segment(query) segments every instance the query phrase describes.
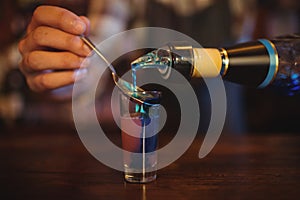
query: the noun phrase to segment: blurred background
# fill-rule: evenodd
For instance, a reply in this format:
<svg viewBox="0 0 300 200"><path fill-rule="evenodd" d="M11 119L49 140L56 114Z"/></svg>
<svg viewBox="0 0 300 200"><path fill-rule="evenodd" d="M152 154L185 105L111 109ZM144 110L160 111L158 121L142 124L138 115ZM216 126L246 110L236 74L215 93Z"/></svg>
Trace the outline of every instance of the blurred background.
<svg viewBox="0 0 300 200"><path fill-rule="evenodd" d="M48 126L64 126L73 127L71 104L69 100L54 101L43 95L34 93L29 90L23 77L18 68L20 56L17 49L17 43L24 34L32 13L37 6L42 4L57 5L67 8L80 15L85 15L90 18L92 27L91 36L102 40L114 34L127 29L145 26L153 26L169 28L179 31L188 35L205 47L221 47L259 38L272 38L281 35L300 32L300 5L299 0L172 0L43 0L0 0L0 112L0 131L11 127L24 125L29 126L43 125ZM300 131L299 121L300 107L300 96L289 96L273 89L258 90L251 88L246 88L230 83L226 83L228 106L227 118L225 130L235 133L261 133L276 132L280 133L289 132L296 133ZM201 116L209 116L209 99L203 80L195 79L191 81L199 98L201 111ZM96 105L98 112L102 114L101 120L105 123L109 124L111 120L111 112L107 109L110 102L108 94L102 94L99 98ZM207 127L208 121L202 120L200 128L203 132ZM104 81L107 88L114 87L110 79ZM125 57L119 62L129 62Z"/></svg>

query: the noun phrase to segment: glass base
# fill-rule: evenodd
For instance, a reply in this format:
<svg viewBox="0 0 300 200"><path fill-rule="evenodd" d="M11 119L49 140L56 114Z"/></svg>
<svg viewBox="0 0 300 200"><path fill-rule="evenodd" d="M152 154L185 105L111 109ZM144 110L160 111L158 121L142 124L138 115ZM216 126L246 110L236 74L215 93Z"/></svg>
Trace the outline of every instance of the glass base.
<svg viewBox="0 0 300 200"><path fill-rule="evenodd" d="M125 180L130 183L146 183L151 182L155 180L156 180L156 172L148 172L146 173L125 173Z"/></svg>

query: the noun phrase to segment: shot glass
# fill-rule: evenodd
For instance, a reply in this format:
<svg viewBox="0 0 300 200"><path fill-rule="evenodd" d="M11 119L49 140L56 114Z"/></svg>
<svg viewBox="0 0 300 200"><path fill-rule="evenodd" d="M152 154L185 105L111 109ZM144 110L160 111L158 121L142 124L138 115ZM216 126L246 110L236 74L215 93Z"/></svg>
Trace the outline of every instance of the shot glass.
<svg viewBox="0 0 300 200"><path fill-rule="evenodd" d="M127 182L136 183L145 183L150 182L156 179L157 163L157 157L158 135L157 133L159 129L159 114L160 106L159 102L161 97L161 93L157 91L145 91L145 93L150 93L153 98L151 98L151 105L135 102L127 96L123 94L120 94L120 118L122 141L124 172L124 177Z"/></svg>

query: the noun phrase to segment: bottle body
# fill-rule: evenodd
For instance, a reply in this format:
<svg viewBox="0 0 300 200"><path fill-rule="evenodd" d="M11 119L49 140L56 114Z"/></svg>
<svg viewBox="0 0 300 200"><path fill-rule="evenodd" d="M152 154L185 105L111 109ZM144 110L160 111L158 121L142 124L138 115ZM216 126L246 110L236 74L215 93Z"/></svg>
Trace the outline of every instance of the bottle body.
<svg viewBox="0 0 300 200"><path fill-rule="evenodd" d="M286 94L290 95L299 94L300 92L300 36L298 35L299 36L289 37L285 37L276 39L272 41L275 45L276 49L278 53L279 65L278 70L272 84L274 87L278 87L283 89Z"/></svg>

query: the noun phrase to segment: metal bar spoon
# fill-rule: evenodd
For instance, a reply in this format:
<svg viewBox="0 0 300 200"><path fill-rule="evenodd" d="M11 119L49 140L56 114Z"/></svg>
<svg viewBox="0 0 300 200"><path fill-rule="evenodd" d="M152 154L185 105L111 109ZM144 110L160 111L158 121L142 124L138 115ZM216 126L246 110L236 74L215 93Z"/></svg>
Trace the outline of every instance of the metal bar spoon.
<svg viewBox="0 0 300 200"><path fill-rule="evenodd" d="M133 101L137 103L151 106L151 105L159 103L160 102L156 102L160 99L160 93L156 91L144 91L142 88L138 87L134 87L133 84L126 81L118 76L115 69L112 65L105 57L92 41L88 38L84 36L81 36L81 38L85 44L89 46L107 65L109 68L112 74L113 80L116 86L127 96Z"/></svg>

